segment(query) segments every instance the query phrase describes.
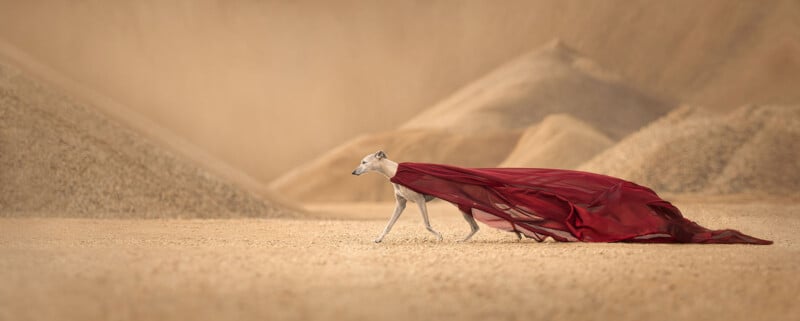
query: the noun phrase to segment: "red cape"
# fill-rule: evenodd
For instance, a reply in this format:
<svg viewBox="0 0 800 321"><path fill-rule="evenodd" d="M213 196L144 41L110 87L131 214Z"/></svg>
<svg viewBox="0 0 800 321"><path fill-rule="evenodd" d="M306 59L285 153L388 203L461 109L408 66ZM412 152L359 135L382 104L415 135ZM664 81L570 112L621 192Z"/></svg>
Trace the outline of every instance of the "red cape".
<svg viewBox="0 0 800 321"><path fill-rule="evenodd" d="M435 164L413 163L400 163L396 175L390 180L420 193L433 196L453 203L463 212L490 226L507 231L516 231L536 240L549 236L560 241L614 242L703 243L738 243L767 245L773 242L749 236L735 230L709 230L683 217L679 209L661 198L651 189L618 178L585 172L553 169L511 168L474 169Z"/></svg>

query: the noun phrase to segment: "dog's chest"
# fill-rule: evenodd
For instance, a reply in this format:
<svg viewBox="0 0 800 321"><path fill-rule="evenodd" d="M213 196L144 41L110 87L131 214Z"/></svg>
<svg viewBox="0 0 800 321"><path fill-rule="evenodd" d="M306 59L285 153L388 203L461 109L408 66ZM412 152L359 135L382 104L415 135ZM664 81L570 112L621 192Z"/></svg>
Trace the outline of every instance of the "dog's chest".
<svg viewBox="0 0 800 321"><path fill-rule="evenodd" d="M393 186L395 194L403 198L412 202L416 202L420 197L422 195L404 186L397 184L393 184Z"/></svg>

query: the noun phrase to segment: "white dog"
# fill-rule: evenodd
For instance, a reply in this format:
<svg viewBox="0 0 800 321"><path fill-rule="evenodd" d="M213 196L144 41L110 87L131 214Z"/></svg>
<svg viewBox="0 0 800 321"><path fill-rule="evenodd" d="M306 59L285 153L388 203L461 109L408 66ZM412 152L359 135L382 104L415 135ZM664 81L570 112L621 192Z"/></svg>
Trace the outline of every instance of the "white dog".
<svg viewBox="0 0 800 321"><path fill-rule="evenodd" d="M426 229L436 236L439 241L443 239L440 233L436 231L431 227L427 211L426 202L433 200L434 197L416 192L401 185L393 184L396 201L396 207L392 216L384 230L374 241L378 244L387 235L405 208L407 201L417 204L422 215ZM351 173L354 175L360 175L372 171L378 172L388 178L392 178L396 173L398 168L398 164L388 159L386 155L382 150L365 156L358 167ZM472 231L461 241L468 241L479 229L479 228L474 218L466 213L461 213L470 226Z"/></svg>

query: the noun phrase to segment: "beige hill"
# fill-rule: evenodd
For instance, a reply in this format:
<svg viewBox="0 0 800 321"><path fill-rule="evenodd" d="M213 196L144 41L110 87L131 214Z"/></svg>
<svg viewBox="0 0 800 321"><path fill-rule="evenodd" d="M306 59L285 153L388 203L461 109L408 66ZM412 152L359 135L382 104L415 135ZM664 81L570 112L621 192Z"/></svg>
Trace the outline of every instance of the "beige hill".
<svg viewBox="0 0 800 321"><path fill-rule="evenodd" d="M185 159L160 147L91 108L38 84L12 67L0 64L0 183L0 216L61 216L136 218L175 217L272 217L297 215L297 211L284 204L258 196Z"/></svg>
<svg viewBox="0 0 800 321"><path fill-rule="evenodd" d="M613 139L619 139L666 113L672 106L666 102L652 98L627 85L611 73L602 70L589 60L581 56L557 39L540 48L502 66L460 90L440 103L404 124L401 128L448 128L461 131L477 132L489 129L523 129L542 120L546 116L555 113L565 113L592 126Z"/></svg>
<svg viewBox="0 0 800 321"><path fill-rule="evenodd" d="M764 193L786 195L800 192L800 107L778 106L745 106L723 116L707 113L703 109L694 107L682 107L634 134L582 165L580 169L622 177L651 187L659 192L715 194Z"/></svg>
<svg viewBox="0 0 800 321"><path fill-rule="evenodd" d="M547 164L569 159L570 164L579 164L609 144L610 139L618 139L657 118L668 110L668 104L650 97L627 86L610 73L605 72L558 41L554 41L545 46L505 65L466 87L396 130L362 137L349 142L315 160L278 178L270 186L286 197L303 202L368 201L385 201L393 199L391 188L382 177L349 177L350 172L365 154L384 148L393 160L444 163L461 166L494 167L505 161L513 151L519 160L549 160ZM534 140L552 138L557 140L549 144L536 144L527 140L518 145L520 134L552 113L568 113L570 116L557 116L539 126L540 132L529 133ZM579 151L558 148L557 144L585 146L586 138L599 144Z"/></svg>
<svg viewBox="0 0 800 321"><path fill-rule="evenodd" d="M614 141L589 125L566 114L554 114L547 117L538 124L527 129L520 138L511 154L501 163L499 167L534 167L572 169L580 165L590 159L598 153L613 145Z"/></svg>

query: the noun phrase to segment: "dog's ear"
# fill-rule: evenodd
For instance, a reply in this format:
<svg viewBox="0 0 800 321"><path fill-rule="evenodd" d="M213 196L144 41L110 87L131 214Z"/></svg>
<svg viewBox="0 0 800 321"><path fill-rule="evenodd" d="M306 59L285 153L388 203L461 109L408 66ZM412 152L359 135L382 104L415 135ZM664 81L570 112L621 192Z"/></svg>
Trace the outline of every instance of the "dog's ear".
<svg viewBox="0 0 800 321"><path fill-rule="evenodd" d="M381 150L381 151L376 152L375 155L378 159L382 159L387 158L387 156L384 151Z"/></svg>

